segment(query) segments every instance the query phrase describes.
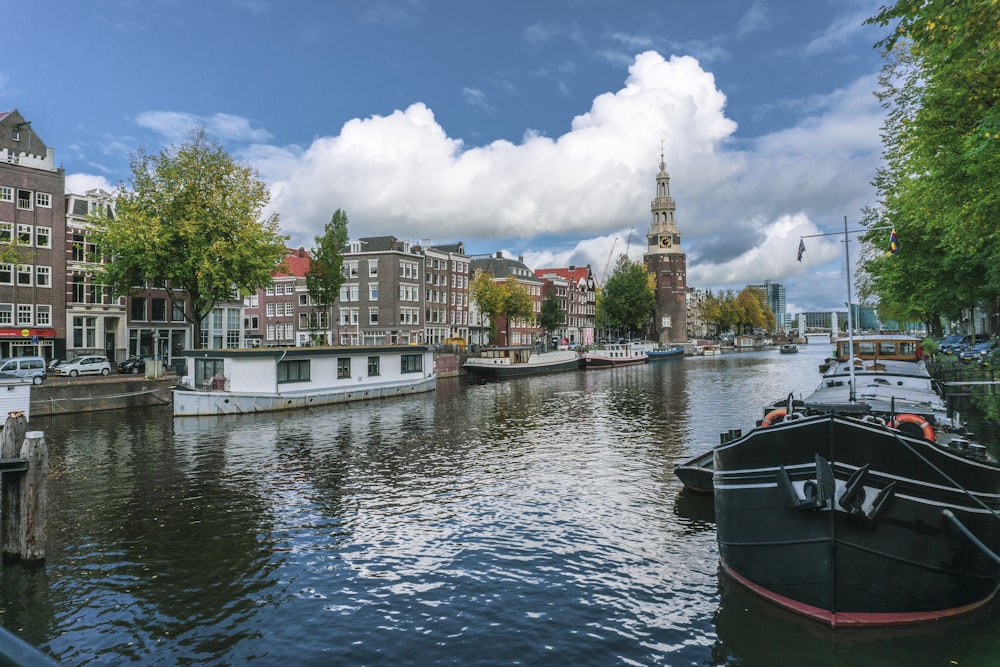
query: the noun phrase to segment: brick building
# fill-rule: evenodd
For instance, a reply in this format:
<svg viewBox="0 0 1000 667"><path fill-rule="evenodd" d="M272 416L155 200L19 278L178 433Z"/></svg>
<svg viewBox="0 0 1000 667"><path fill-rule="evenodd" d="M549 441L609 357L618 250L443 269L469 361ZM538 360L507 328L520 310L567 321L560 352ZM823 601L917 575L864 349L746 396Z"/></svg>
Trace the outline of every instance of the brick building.
<svg viewBox="0 0 1000 667"><path fill-rule="evenodd" d="M64 356L67 341L66 312L67 292L65 274L66 255L65 220L65 173L55 166L54 151L45 144L25 118L16 110L0 112L0 357L38 355L48 358Z"/></svg>

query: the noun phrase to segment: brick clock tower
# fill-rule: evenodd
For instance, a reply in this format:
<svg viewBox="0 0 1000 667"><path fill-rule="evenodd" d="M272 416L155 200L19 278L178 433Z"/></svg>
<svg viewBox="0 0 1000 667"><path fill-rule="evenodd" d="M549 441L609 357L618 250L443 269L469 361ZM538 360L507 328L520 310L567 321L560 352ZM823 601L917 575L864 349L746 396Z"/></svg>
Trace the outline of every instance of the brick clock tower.
<svg viewBox="0 0 1000 667"><path fill-rule="evenodd" d="M675 201L670 197L669 184L670 179L661 153L661 160L656 178L656 195L651 204L652 221L647 236L647 249L644 255L645 264L648 272L655 277L655 290L656 302L653 327L661 344L687 342L686 307L687 286L686 281L686 256L681 247L681 235L675 220Z"/></svg>

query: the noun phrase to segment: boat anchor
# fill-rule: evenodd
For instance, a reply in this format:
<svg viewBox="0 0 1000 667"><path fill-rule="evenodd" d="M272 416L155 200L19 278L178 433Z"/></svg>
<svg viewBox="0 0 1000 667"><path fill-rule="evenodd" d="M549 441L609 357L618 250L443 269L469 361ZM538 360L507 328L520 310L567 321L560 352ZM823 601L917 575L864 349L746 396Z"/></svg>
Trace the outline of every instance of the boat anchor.
<svg viewBox="0 0 1000 667"><path fill-rule="evenodd" d="M892 482L878 492L870 508L865 511L863 504L865 497L865 490L864 483L868 475L870 464L866 465L854 472L848 480L840 497L838 503L848 514L856 516L863 516L870 521L874 521L883 510L894 494L895 482Z"/></svg>
<svg viewBox="0 0 1000 667"><path fill-rule="evenodd" d="M777 479L778 488L783 502L790 508L797 510L811 510L827 507L835 492L835 480L830 463L820 456L816 454L816 478L805 481L802 488L803 495L801 497L795 488L784 466L778 468Z"/></svg>

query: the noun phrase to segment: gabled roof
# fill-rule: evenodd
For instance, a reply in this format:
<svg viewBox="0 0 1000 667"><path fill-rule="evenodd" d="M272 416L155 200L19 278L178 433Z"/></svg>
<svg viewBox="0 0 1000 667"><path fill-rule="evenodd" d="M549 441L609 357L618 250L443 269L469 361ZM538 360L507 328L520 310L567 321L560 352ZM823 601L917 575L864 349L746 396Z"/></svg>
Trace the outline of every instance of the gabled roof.
<svg viewBox="0 0 1000 667"><path fill-rule="evenodd" d="M304 278L309 269L310 254L302 248L295 250L289 250L283 259L283 268L287 271L277 270L272 273L272 277L291 277Z"/></svg>
<svg viewBox="0 0 1000 667"><path fill-rule="evenodd" d="M541 278L549 276L555 276L566 280L578 285L585 284L593 278L591 270L589 266L582 267L555 268L535 269L535 275Z"/></svg>
<svg viewBox="0 0 1000 667"><path fill-rule="evenodd" d="M479 257L472 259L470 263L470 268L473 272L482 271L492 276L496 279L504 279L509 275L513 275L516 279L529 282L542 282L521 260L507 259L497 252L497 256Z"/></svg>

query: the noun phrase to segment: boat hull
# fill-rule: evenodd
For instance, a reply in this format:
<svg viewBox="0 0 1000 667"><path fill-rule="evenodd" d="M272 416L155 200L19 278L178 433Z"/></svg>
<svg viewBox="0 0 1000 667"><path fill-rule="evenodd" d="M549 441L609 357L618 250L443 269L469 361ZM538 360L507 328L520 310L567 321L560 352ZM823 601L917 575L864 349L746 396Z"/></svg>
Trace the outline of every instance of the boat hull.
<svg viewBox="0 0 1000 667"><path fill-rule="evenodd" d="M685 351L682 345L674 348L650 350L646 353L650 362L664 360L683 358L685 355Z"/></svg>
<svg viewBox="0 0 1000 667"><path fill-rule="evenodd" d="M723 568L738 581L764 597L795 612L832 625L871 625L912 623L963 613L990 600L1000 585L1000 566L956 527L949 513L995 552L1000 551L1000 535L993 512L1000 510L1000 468L992 463L969 459L920 439L906 437L882 426L846 416L820 415L754 429L746 435L714 449L713 482L720 558Z"/></svg>
<svg viewBox="0 0 1000 667"><path fill-rule="evenodd" d="M173 416L198 416L255 413L299 409L334 404L393 397L432 391L436 388L436 376L412 381L355 386L311 392L291 392L280 394L202 390L178 388L173 391Z"/></svg>
<svg viewBox="0 0 1000 667"><path fill-rule="evenodd" d="M483 377L493 378L512 377L575 370L580 367L580 357L576 352L560 351L532 355L527 362L512 362L506 358L471 358L462 366L468 373Z"/></svg>

